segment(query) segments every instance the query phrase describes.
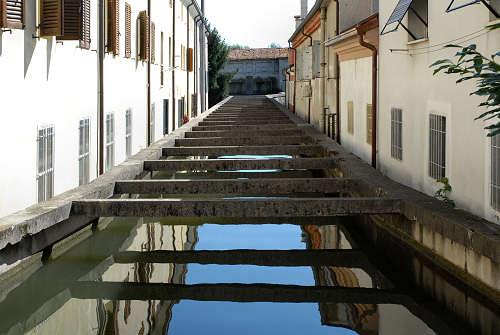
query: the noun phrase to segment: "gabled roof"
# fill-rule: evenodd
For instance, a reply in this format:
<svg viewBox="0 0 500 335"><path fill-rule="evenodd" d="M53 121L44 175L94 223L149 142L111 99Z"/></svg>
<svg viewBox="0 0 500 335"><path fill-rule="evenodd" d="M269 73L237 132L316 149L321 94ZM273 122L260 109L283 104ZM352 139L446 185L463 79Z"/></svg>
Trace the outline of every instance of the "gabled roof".
<svg viewBox="0 0 500 335"><path fill-rule="evenodd" d="M288 58L288 48L258 48L256 49L240 49L231 51L228 56L228 60L241 60L262 59L269 59Z"/></svg>

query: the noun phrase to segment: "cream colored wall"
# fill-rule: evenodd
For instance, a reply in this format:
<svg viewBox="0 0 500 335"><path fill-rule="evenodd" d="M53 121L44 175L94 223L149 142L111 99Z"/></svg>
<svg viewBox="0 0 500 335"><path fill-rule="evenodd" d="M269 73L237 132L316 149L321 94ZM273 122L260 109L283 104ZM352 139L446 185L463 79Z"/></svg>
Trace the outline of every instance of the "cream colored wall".
<svg viewBox="0 0 500 335"><path fill-rule="evenodd" d="M366 132L367 127L366 120L367 104L372 104L372 98L371 85L372 57L361 58L340 62L340 104L342 145L347 149L368 163L371 163L371 145L367 143ZM348 110L347 106L349 101L353 101L354 129L353 134L348 133Z"/></svg>
<svg viewBox="0 0 500 335"><path fill-rule="evenodd" d="M441 186L428 176L429 134L428 120L431 113L443 115L447 117L446 174L453 188L451 195L457 206L494 222L500 223L499 213L490 208L490 142L486 137L483 121L473 121L479 110L477 106L482 100L468 95L474 88L473 82L465 83L458 86L454 82L458 77L446 75L433 76L429 65L439 59L452 57L456 50L430 46L445 43L483 29L489 23L489 13L483 5L465 7L450 13L445 13L446 3L429 1L429 40L408 44L408 34L402 29L380 37L379 82L378 145L379 166L380 170L394 180L431 195ZM403 108L403 161L391 158L390 113L392 107ZM500 32L498 30L464 42L464 44L476 43L479 51L489 55L500 50ZM388 0L380 3L380 22L385 23L396 5L397 0ZM408 49L408 52L390 52L390 49Z"/></svg>

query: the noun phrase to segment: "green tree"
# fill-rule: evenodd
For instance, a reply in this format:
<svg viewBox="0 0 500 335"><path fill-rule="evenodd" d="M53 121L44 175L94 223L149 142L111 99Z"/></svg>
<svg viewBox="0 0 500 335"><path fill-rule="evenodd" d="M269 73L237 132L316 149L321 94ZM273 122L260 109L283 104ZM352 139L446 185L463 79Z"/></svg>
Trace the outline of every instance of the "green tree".
<svg viewBox="0 0 500 335"><path fill-rule="evenodd" d="M434 75L440 72L448 74L458 74L460 78L456 82L457 84L465 81L472 80L476 81L477 90L469 94L479 96L485 100L479 104L479 107L485 107L486 111L483 110L481 114L476 117L475 120L481 119L485 121L493 120L491 124L485 127L489 132L488 136L491 137L500 134L500 63L496 62L495 57L500 57L500 52L495 53L490 57L486 57L478 51L476 45L463 46L451 44L444 46L448 48L455 48L462 49L455 54L456 62L449 59L441 59L429 66L435 68ZM491 30L500 28L500 24L496 24L489 27Z"/></svg>
<svg viewBox="0 0 500 335"><path fill-rule="evenodd" d="M249 46L237 44L234 44L229 46L230 48L230 50L240 50L251 49L251 47Z"/></svg>
<svg viewBox="0 0 500 335"><path fill-rule="evenodd" d="M210 33L208 39L208 63L209 85L209 106L211 107L226 98L229 93L229 84L235 73L236 72L222 72L226 64L228 55L230 51L230 48L214 26L213 30L209 25Z"/></svg>
<svg viewBox="0 0 500 335"><path fill-rule="evenodd" d="M272 43L267 47L270 48L282 48L280 44L274 42Z"/></svg>

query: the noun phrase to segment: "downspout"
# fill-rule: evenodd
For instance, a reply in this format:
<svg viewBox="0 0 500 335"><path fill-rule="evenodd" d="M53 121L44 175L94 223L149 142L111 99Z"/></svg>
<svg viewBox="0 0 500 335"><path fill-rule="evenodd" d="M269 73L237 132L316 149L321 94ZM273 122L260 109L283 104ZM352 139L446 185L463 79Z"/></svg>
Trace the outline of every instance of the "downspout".
<svg viewBox="0 0 500 335"><path fill-rule="evenodd" d="M104 65L104 59L105 55L104 48L105 41L104 37L104 21L105 13L104 0L99 0L98 5L98 34L97 57L98 85L98 118L98 138L97 142L98 146L97 150L98 154L97 171L97 175L102 175L104 172Z"/></svg>
<svg viewBox="0 0 500 335"><path fill-rule="evenodd" d="M307 117L308 119L308 123L310 123L311 115L311 103L312 97L313 96L309 97L308 109L308 113ZM312 36L305 33L305 24L301 32L302 34L310 39L310 42L309 46L312 47L313 43ZM309 84L311 87L311 80L309 80Z"/></svg>
<svg viewBox="0 0 500 335"><path fill-rule="evenodd" d="M336 87L336 115L337 119L336 126L336 139L339 144L341 144L341 135L340 131L341 127L340 125L341 121L340 106L340 72L339 57L337 52L335 57ZM339 4L338 0L335 0L336 4L336 28L335 35L339 35Z"/></svg>
<svg viewBox="0 0 500 335"><path fill-rule="evenodd" d="M326 8L321 6L321 10L320 17L321 19L320 30L321 43L320 56L320 99L323 115L323 133L326 134L327 113L326 112L326 87L325 68L326 64L325 59L325 49L326 31L325 27L326 15Z"/></svg>
<svg viewBox="0 0 500 335"><path fill-rule="evenodd" d="M148 33L148 37L149 52L147 64L147 103L147 109L146 107L147 115L147 128L146 126L147 134L147 141L146 141L148 148L151 144L151 109L150 111L151 105L151 54L152 49L151 46L151 33ZM148 20L148 26L149 24L148 31L151 32L151 0L148 0L147 6Z"/></svg>
<svg viewBox="0 0 500 335"><path fill-rule="evenodd" d="M371 50L372 52L372 137L371 142L372 140L372 164L371 162L372 167L376 169L377 165L376 157L377 149L377 127L376 129L377 123L377 63L378 65L377 56L377 48L373 45L363 40L364 33L360 32L358 28L357 33L358 31L359 41L360 45Z"/></svg>
<svg viewBox="0 0 500 335"><path fill-rule="evenodd" d="M176 1L172 1L173 22L172 31L172 86L172 131L176 129L175 124L176 107L175 94L175 45L176 43L175 38L176 16L175 10L176 8Z"/></svg>

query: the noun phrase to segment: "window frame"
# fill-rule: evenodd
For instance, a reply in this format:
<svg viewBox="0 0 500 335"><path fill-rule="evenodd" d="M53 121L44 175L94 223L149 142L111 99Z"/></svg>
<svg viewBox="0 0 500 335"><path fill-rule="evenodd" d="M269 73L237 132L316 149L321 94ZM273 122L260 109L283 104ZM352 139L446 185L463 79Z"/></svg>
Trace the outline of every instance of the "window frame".
<svg viewBox="0 0 500 335"><path fill-rule="evenodd" d="M54 188L55 156L55 125L46 125L44 126L39 126L37 130L37 162L36 171L37 193L37 202L42 202L54 197Z"/></svg>
<svg viewBox="0 0 500 335"><path fill-rule="evenodd" d="M90 183L90 177L89 173L90 169L90 117L86 117L79 120L79 152L78 156L79 172L79 186L84 185Z"/></svg>
<svg viewBox="0 0 500 335"><path fill-rule="evenodd" d="M446 177L446 116L437 114L429 114L429 167L428 175L435 180L439 180Z"/></svg>
<svg viewBox="0 0 500 335"><path fill-rule="evenodd" d="M491 137L491 153L490 160L491 158L490 192L491 192L490 199L490 203L492 208L500 213L500 134Z"/></svg>
<svg viewBox="0 0 500 335"><path fill-rule="evenodd" d="M403 114L401 108L392 107L391 110L391 157L397 160L403 161Z"/></svg>
<svg viewBox="0 0 500 335"><path fill-rule="evenodd" d="M105 134L105 151L106 155L105 160L105 171L111 170L115 165L115 126L114 113L112 112L107 114L106 113L105 122L106 131Z"/></svg>

